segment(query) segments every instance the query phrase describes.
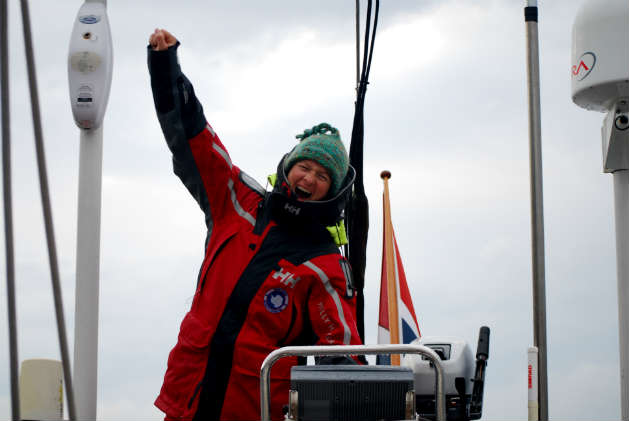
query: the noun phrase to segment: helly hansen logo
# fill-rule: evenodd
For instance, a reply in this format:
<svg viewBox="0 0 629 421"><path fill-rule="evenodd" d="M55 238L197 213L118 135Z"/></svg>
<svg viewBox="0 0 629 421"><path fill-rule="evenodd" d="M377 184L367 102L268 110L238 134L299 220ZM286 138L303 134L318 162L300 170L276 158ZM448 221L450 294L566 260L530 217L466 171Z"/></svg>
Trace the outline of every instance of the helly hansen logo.
<svg viewBox="0 0 629 421"><path fill-rule="evenodd" d="M290 288L294 288L294 287L300 279L300 277L296 277L293 273L286 271L282 268L281 268L272 275L272 278L278 280L286 286L290 286Z"/></svg>
<svg viewBox="0 0 629 421"><path fill-rule="evenodd" d="M284 207L285 210L297 216L298 215L299 215L301 208L286 203Z"/></svg>

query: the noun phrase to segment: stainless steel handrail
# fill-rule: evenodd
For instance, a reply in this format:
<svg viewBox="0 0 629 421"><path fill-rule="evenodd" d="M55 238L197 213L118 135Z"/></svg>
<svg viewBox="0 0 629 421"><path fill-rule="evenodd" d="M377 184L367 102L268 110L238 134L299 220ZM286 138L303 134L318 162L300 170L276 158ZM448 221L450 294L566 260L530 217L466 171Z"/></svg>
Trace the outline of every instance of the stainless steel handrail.
<svg viewBox="0 0 629 421"><path fill-rule="evenodd" d="M345 355L409 354L417 354L425 356L432 362L435 368L437 380L436 401L437 410L436 421L446 421L444 386L444 375L439 356L431 349L425 346L405 344L382 344L378 345L350 345L328 346L291 346L278 349L270 353L262 363L260 374L260 395L261 421L271 421L270 414L270 372L272 367L279 359L289 356L322 356Z"/></svg>

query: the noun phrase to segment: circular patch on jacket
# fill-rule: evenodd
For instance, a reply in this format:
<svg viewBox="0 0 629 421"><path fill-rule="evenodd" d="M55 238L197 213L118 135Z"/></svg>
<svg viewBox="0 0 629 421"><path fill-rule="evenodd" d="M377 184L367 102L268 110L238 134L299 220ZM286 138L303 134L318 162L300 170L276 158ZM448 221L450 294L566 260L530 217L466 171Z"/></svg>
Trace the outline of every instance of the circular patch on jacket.
<svg viewBox="0 0 629 421"><path fill-rule="evenodd" d="M276 288L268 291L264 297L264 303L265 307L268 311L272 313L276 313L280 312L286 308L288 304L288 294L284 290L280 288Z"/></svg>

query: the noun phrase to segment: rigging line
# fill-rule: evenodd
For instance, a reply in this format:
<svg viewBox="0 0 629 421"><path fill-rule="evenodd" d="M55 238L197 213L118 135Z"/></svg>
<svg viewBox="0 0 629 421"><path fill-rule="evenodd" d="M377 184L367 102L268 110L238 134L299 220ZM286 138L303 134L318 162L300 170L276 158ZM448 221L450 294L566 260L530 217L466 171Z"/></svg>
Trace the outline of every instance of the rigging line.
<svg viewBox="0 0 629 421"><path fill-rule="evenodd" d="M360 0L356 0L356 10L355 14L356 14L355 18L356 24L356 88L358 91L360 80L360 68L359 70L360 64L360 16L359 12L360 8Z"/></svg>
<svg viewBox="0 0 629 421"><path fill-rule="evenodd" d="M375 8L374 17L373 27L371 35L371 40L369 54L367 67L365 76L365 80L368 81L371 65L375 40L376 31L377 27L379 11L379 0L376 0L376 4ZM365 89L366 91L366 84Z"/></svg>
<svg viewBox="0 0 629 421"><path fill-rule="evenodd" d="M42 131L36 76L36 71L32 43L30 17L27 0L21 0L21 6L25 47L31 102L31 106L33 121L41 195L51 274L56 317L63 370L67 396L69 417L72 421L76 419L74 395L73 391L66 331L61 290L59 278L58 260L56 250L47 176L45 154Z"/></svg>
<svg viewBox="0 0 629 421"><path fill-rule="evenodd" d="M375 11L373 19L373 29L370 29L371 17L371 12L372 2L370 0L368 4L367 20L366 27L364 49L362 74L357 95L357 108L360 108L355 115L363 120L364 103L370 70L371 65L377 25L379 10L379 0L376 0ZM369 39L371 35L371 40Z"/></svg>
<svg viewBox="0 0 629 421"><path fill-rule="evenodd" d="M368 57L369 39L371 19L372 0L368 0L367 11L366 15L365 36L363 56L363 60L361 73L360 84L360 88L364 90L363 85L366 81L365 80L365 75L366 65Z"/></svg>
<svg viewBox="0 0 629 421"><path fill-rule="evenodd" d="M356 231L352 225L357 212L361 212L355 205L354 201L361 201L361 205L365 206L366 196L363 200L364 193L363 176L363 168L362 161L363 157L364 117L364 100L368 75L367 68L371 60L367 61L369 51L373 52L373 49L369 50L369 40L372 4L372 0L369 0L367 5L364 52L361 78L357 92L357 97L355 105L355 111L352 132L352 141L350 147L350 159L357 171L357 177L354 184L353 195L350 199L346 207L347 211L346 215L348 224L348 228L350 232L355 233ZM350 249L356 249L350 245L348 248L350 258L352 254ZM376 34L372 34L372 43Z"/></svg>
<svg viewBox="0 0 629 421"><path fill-rule="evenodd" d="M372 0L369 0L367 6L363 60L360 80L357 95L352 133L352 140L356 139L359 144L353 142L350 146L350 156L357 158L353 164L357 171L357 177L354 186L354 193L360 195L364 194L362 156L363 158L362 147L364 128L364 100L366 92L366 86L368 83L368 68L370 64L369 52L374 50L369 46L370 42L372 10ZM349 210L353 207L352 203L353 197L350 201ZM371 37L373 43L375 33Z"/></svg>
<svg viewBox="0 0 629 421"><path fill-rule="evenodd" d="M358 95L361 101L360 107L365 107L363 103L366 92L371 65L374 45L379 13L379 0L376 0L375 9L373 20L373 28L369 32L371 17L371 0L368 6L367 27L365 34L365 42L364 49L363 66L360 84L360 89ZM369 41L370 34L372 39Z"/></svg>
<svg viewBox="0 0 629 421"><path fill-rule="evenodd" d="M353 118L349 152L350 164L353 164L352 159L355 146L354 139L357 139L357 120L360 107L359 108L362 74L362 68L360 68L360 1L356 0L356 8L355 12L356 26L356 94L354 117ZM352 191L346 203L344 214L349 243L344 245L343 249L348 260L351 260L350 249L351 238L352 227L351 229L352 221L353 207L352 205L354 193L356 189L356 185L360 183L362 179L362 166L356 167L355 165L357 179L355 179ZM367 29L369 19L367 17Z"/></svg>
<svg viewBox="0 0 629 421"><path fill-rule="evenodd" d="M16 421L20 419L17 335L16 301L15 296L15 276L12 204L11 175L10 116L9 91L9 69L8 46L8 13L7 0L1 0L0 7L0 64L1 82L2 132L3 180L4 213L5 225L6 266L7 278L7 301L9 332L10 364L11 399L12 419Z"/></svg>

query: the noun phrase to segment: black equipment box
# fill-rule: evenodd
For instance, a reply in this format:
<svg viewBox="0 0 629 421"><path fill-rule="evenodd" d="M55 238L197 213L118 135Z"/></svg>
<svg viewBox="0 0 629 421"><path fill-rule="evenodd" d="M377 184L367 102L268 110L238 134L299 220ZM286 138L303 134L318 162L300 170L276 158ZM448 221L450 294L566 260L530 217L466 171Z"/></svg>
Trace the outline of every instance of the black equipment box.
<svg viewBox="0 0 629 421"><path fill-rule="evenodd" d="M291 379L289 411L289 419L304 421L366 421L415 419L415 397L413 372L408 367L345 365L316 365L314 366L294 366L291 370Z"/></svg>

